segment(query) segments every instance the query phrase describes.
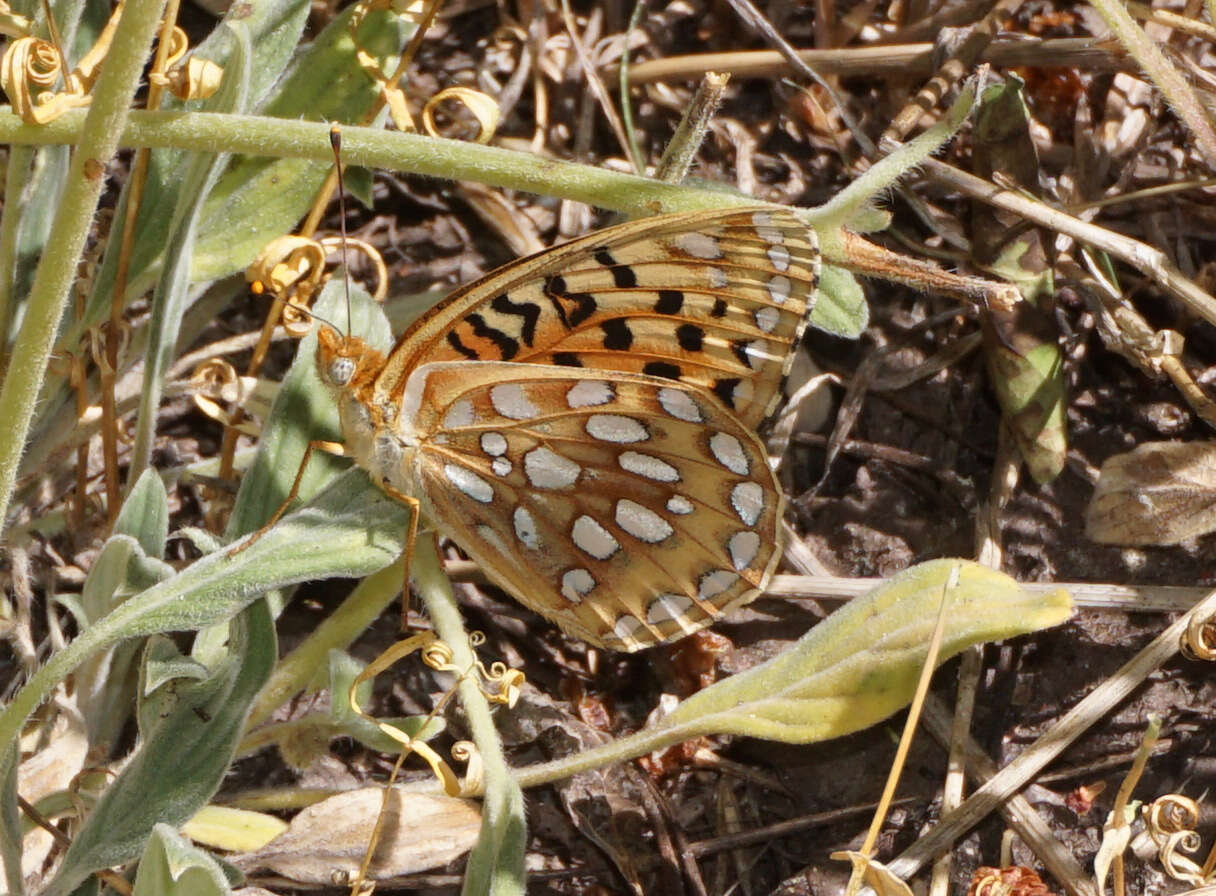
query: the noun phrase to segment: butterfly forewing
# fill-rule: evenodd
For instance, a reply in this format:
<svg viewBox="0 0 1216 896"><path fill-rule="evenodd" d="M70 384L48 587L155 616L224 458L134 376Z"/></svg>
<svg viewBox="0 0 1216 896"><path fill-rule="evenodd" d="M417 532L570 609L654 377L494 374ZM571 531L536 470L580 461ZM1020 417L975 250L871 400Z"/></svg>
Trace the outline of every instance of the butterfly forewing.
<svg viewBox="0 0 1216 896"><path fill-rule="evenodd" d="M402 406L412 413L412 436L417 442L410 481L430 520L481 565L490 577L535 610L588 642L632 651L704 628L730 608L751 599L763 589L779 558L782 495L758 439L704 390L647 376L499 362L426 364L410 375Z"/></svg>
<svg viewBox="0 0 1216 896"><path fill-rule="evenodd" d="M755 430L772 412L807 319L818 276L819 254L813 231L789 210L766 207L668 215L609 228L508 265L457 291L410 328L397 343L375 385L378 401L399 401L411 371L424 364L442 361L510 361L646 374L699 386L735 415L744 426Z"/></svg>

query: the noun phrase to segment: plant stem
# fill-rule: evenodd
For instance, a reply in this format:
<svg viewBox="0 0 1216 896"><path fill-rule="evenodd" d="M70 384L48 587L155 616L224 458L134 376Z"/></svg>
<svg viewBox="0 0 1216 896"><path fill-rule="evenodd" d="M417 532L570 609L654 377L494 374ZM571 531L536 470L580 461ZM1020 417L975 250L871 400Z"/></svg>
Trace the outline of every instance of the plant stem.
<svg viewBox="0 0 1216 896"><path fill-rule="evenodd" d="M50 231L55 237L48 242L36 272L24 319L0 393L0 419L6 420L6 438L0 441L0 526L5 519L14 488L18 466L53 343L69 294L104 182L105 167L117 149L164 0L131 0L124 10L91 104L79 129L79 142L70 166L68 179Z"/></svg>

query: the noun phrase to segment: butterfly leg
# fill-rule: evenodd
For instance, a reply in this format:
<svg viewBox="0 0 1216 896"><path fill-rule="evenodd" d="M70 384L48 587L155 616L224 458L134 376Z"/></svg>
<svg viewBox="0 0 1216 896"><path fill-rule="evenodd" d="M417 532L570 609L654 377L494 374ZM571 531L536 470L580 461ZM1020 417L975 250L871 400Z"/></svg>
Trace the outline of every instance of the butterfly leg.
<svg viewBox="0 0 1216 896"><path fill-rule="evenodd" d="M420 511L420 503L418 499L385 483L380 486L387 495L407 506L410 511L410 520L405 535L403 557L403 579L401 621L401 632L409 632L408 615L410 600L410 578L412 558L418 534Z"/></svg>
<svg viewBox="0 0 1216 896"><path fill-rule="evenodd" d="M313 440L308 443L288 495L268 521L248 538L239 542L229 550L227 556L231 557L240 553L255 543L280 520L290 505L296 500L304 472L313 451L317 449L342 457L346 451L341 443L323 440Z"/></svg>

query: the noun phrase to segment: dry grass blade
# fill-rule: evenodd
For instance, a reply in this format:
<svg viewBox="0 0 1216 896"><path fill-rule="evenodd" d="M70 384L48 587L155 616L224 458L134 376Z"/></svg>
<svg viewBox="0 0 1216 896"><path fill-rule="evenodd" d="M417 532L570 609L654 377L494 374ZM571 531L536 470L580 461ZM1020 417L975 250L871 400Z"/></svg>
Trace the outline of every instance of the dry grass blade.
<svg viewBox="0 0 1216 896"><path fill-rule="evenodd" d="M943 851L960 836L1029 783L1039 772L1087 729L1103 718L1159 667L1177 654L1181 639L1193 617L1207 617L1216 612L1216 592L1212 592L1189 612L1171 624L1144 649L1091 692L1021 754L969 797L951 817L942 821L926 835L889 864L894 873L906 878Z"/></svg>

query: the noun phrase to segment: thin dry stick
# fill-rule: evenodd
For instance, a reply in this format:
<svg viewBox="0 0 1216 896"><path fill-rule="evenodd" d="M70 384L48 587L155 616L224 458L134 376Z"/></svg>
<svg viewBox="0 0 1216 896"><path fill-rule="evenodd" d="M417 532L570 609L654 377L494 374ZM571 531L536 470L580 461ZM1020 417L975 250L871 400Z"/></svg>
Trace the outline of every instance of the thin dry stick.
<svg viewBox="0 0 1216 896"><path fill-rule="evenodd" d="M1022 216L1029 222L1051 229L1110 253L1136 268L1189 306L1196 314L1216 325L1216 298L1201 289L1174 266L1164 252L1146 244L1083 221L1015 191L1003 188L935 159L926 159L920 166L933 178L971 197Z"/></svg>
<svg viewBox="0 0 1216 896"><path fill-rule="evenodd" d="M1180 640L1195 617L1206 619L1216 613L1216 591L1213 591L1190 611L1180 617L1112 676L1098 686L1029 747L1021 756L1002 769L965 801L960 809L945 819L889 865L891 871L906 879L950 846L960 836L1019 791L1076 739L1124 699L1153 672L1178 652Z"/></svg>
<svg viewBox="0 0 1216 896"><path fill-rule="evenodd" d="M1162 50L1136 22L1123 3L1110 0L1093 0L1092 4L1129 54L1133 56L1191 132L1197 149L1210 166L1216 165L1216 133L1211 114L1196 91L1179 70L1169 62Z"/></svg>
<svg viewBox="0 0 1216 896"><path fill-rule="evenodd" d="M1159 23L1184 33L1204 38L1210 42L1216 43L1216 29L1200 20L1176 13L1169 10L1155 9L1145 4L1131 0L1125 4L1129 12L1136 17L1145 21Z"/></svg>
<svg viewBox="0 0 1216 896"><path fill-rule="evenodd" d="M639 173L644 172L644 162L634 155L634 146L626 134L624 127L613 103L610 93L584 44L568 0L562 0L561 7L563 22L570 37L571 42L587 80L587 87L596 99L619 144L629 160L634 172Z"/></svg>
<svg viewBox="0 0 1216 896"><path fill-rule="evenodd" d="M963 652L957 677L958 683L956 701L948 745L947 774L942 793L941 812L943 816L955 811L962 803L966 780L967 766L966 743L972 720L977 686L981 670L981 649L976 645ZM930 896L946 896L949 892L950 876L953 854L948 851L934 863L929 890Z"/></svg>
<svg viewBox="0 0 1216 896"><path fill-rule="evenodd" d="M684 180L701 146L710 123L722 101L729 77L713 72L706 72L676 130L656 168L655 178L668 183L679 183Z"/></svg>
<svg viewBox="0 0 1216 896"><path fill-rule="evenodd" d="M950 272L926 261L890 251L848 231L843 231L840 240L841 252L825 251L825 258L854 272L908 285L917 289L964 300L972 304L1009 310L1015 307L1021 300L1020 293L1014 285Z"/></svg>
<svg viewBox="0 0 1216 896"><path fill-rule="evenodd" d="M780 35L762 12L749 0L727 0L743 21L760 33L763 38L775 47L782 58L796 73L818 85L831 99L840 118L866 156L872 159L875 155L875 147L873 142L852 115L847 104L842 101L837 93L808 61ZM729 74L726 70L714 67L713 70Z"/></svg>
<svg viewBox="0 0 1216 896"><path fill-rule="evenodd" d="M1098 583L1068 582L1019 583L1020 588L1049 595L1060 588L1068 589L1073 598L1074 606L1128 612L1152 612L1167 613L1186 612L1209 593L1210 589L1190 586L1130 586ZM812 598L820 600L847 600L865 593L883 583L881 578L850 578L829 576L777 575L771 581L766 593L771 596Z"/></svg>
<svg viewBox="0 0 1216 896"><path fill-rule="evenodd" d="M1075 857L1056 839L1049 824L1024 796L1017 794L999 806L999 812L1010 827L1043 863L1046 868L1065 888L1071 896L1098 896L1092 881ZM977 785L982 785L997 774L998 769L979 744L969 734L963 733L960 745L966 757L965 766L968 779ZM951 710L939 699L931 694L927 699L923 712L924 728L943 746L953 741L954 733Z"/></svg>
<svg viewBox="0 0 1216 896"><path fill-rule="evenodd" d="M1216 428L1216 406L1196 383L1182 362L1183 337L1175 331L1156 331L1123 296L1106 275L1101 264L1086 250L1083 255L1089 269L1089 275L1075 265L1066 266L1075 270L1074 277L1096 297L1100 334L1109 347L1123 355L1150 377L1155 377L1159 370L1167 375L1197 415L1211 427Z"/></svg>
<svg viewBox="0 0 1216 896"><path fill-rule="evenodd" d="M796 50L797 57L823 76L909 77L930 75L934 70L934 43L926 42L824 50ZM1092 38L996 40L982 53L978 61L1004 68L1022 66L1059 66L1098 72L1133 70L1133 64L1118 50L1095 46ZM630 79L634 85L666 81L697 79L707 70L719 71L737 78L776 78L790 75L792 67L783 54L775 50L762 50L673 56L631 64Z"/></svg>

